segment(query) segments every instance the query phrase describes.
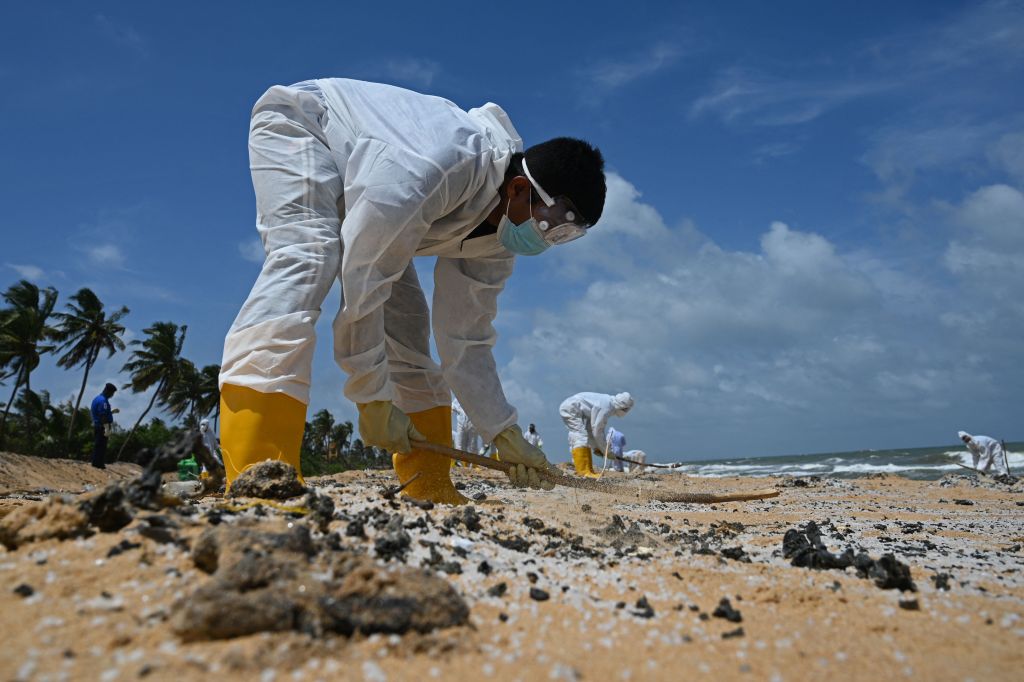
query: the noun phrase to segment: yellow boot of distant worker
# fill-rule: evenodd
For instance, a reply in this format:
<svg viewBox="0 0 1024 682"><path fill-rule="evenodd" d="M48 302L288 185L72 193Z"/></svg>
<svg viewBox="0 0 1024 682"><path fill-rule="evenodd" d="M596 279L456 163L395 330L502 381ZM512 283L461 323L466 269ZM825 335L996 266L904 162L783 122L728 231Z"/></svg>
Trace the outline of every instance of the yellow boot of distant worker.
<svg viewBox="0 0 1024 682"><path fill-rule="evenodd" d="M600 478L600 474L594 472L592 461L592 453L590 448L585 446L572 448L572 455L573 461L577 474L589 478Z"/></svg>

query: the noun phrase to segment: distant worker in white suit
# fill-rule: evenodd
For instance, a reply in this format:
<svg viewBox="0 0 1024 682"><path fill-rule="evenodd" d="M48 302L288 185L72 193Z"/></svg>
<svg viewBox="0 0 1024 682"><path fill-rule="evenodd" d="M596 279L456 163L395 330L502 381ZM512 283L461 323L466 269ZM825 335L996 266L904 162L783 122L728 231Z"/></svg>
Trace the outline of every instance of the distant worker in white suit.
<svg viewBox="0 0 1024 682"><path fill-rule="evenodd" d="M964 442L971 454L974 468L987 473L997 461L997 458L1001 459L1006 455L1000 442L993 438L982 435L973 436L964 431L958 431L958 437Z"/></svg>
<svg viewBox="0 0 1024 682"><path fill-rule="evenodd" d="M628 469L630 473L645 471L646 455L644 451L640 450L629 450L625 452L624 457L630 461ZM634 464L631 462L636 462L639 464Z"/></svg>
<svg viewBox="0 0 1024 682"><path fill-rule="evenodd" d="M539 449L543 449L543 441L536 429L536 424L530 423L527 431L524 435L527 442Z"/></svg>
<svg viewBox="0 0 1024 682"><path fill-rule="evenodd" d="M635 401L627 391L615 395L587 392L583 392L569 397L560 405L559 412L568 430L568 439L576 472L580 475L595 478L600 475L593 471L592 450L598 450L603 452L609 419L614 416L623 417L632 407Z"/></svg>
<svg viewBox="0 0 1024 682"><path fill-rule="evenodd" d="M219 463L223 464L217 439L210 427L209 420L204 418L200 421L199 428L201 435L202 441L211 454Z"/></svg>
<svg viewBox="0 0 1024 682"><path fill-rule="evenodd" d="M456 397L452 399L452 411L454 418L453 440L455 448L475 454L482 454L484 448L482 439Z"/></svg>

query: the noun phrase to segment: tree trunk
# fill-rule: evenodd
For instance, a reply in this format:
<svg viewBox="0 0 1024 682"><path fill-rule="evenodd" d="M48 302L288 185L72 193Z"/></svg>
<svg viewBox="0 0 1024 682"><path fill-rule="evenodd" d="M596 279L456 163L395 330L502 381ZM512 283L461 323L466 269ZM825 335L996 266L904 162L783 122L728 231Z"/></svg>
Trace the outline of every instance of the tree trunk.
<svg viewBox="0 0 1024 682"><path fill-rule="evenodd" d="M34 454L35 450L35 441L30 437L31 433L31 421L29 409L25 409L23 416L25 435L25 441L26 449L28 454ZM30 371L26 371L25 376L25 386L26 398L28 401L28 394L31 393L30 380ZM26 408L29 406L26 401Z"/></svg>
<svg viewBox="0 0 1024 682"><path fill-rule="evenodd" d="M146 409L140 416L135 423L121 447L115 460L117 462L121 461L121 456L127 445L140 424L151 409L160 393L160 392L165 381L161 380L158 385L151 400Z"/></svg>
<svg viewBox="0 0 1024 682"><path fill-rule="evenodd" d="M6 425L9 413L13 405L17 392L20 387L23 372L23 368L21 368L17 375L13 391L9 400L8 401L1 419L0 420L0 447L3 447L6 441Z"/></svg>
<svg viewBox="0 0 1024 682"><path fill-rule="evenodd" d="M71 441L78 410L87 385L89 374L98 354L98 347L90 350L86 363L84 375L78 396L74 407L70 417L66 449L70 455L71 445Z"/></svg>

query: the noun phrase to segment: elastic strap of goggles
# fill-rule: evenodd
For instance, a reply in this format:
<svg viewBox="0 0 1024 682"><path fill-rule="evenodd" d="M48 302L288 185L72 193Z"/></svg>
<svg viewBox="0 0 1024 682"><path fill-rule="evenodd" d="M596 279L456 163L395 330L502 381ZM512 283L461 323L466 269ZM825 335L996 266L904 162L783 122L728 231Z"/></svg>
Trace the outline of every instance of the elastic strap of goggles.
<svg viewBox="0 0 1024 682"><path fill-rule="evenodd" d="M524 173L545 204L549 207L553 206L555 202L550 196L534 179L530 173L524 156L522 160L522 165Z"/></svg>

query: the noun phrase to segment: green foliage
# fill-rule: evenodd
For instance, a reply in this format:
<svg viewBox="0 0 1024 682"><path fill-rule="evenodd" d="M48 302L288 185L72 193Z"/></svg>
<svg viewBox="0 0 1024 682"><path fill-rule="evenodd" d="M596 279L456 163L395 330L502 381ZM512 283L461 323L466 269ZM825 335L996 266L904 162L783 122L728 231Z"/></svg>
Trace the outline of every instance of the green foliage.
<svg viewBox="0 0 1024 682"><path fill-rule="evenodd" d="M10 400L1 405L0 442L7 436L5 448L15 452L51 457L91 460L94 436L90 408L81 406L90 371L100 356L125 351L123 318L130 313L124 306L109 313L94 292L87 288L79 289L66 305L66 312L53 312L59 294L52 288L42 289L23 279L1 295L7 307L0 308L0 384L10 386ZM126 387L137 393L153 390L148 406L131 429L125 430L115 421L108 443L108 460L135 461L142 450L159 448L174 440L184 428L194 428L202 418L219 418L219 365L198 366L181 355L188 327L167 321L157 322L144 330L144 337L131 342L132 354L121 370L131 377ZM355 438L352 422L337 422L328 410L318 410L306 424L301 447L301 464L304 475L314 476L354 469L390 467L390 455ZM82 382L76 399L53 404L48 390L33 391L30 376L44 354L60 352L56 365L67 370L82 369ZM159 417L143 423L151 408L158 403L179 423L169 424Z"/></svg>
<svg viewBox="0 0 1024 682"><path fill-rule="evenodd" d="M350 441L354 428L350 421L335 423L333 415L327 410L323 409L314 414L312 421L306 422L301 451L301 465L304 476L324 475L354 469L378 468L382 466L390 466L390 457L379 453L372 448L364 447L361 440Z"/></svg>
<svg viewBox="0 0 1024 682"><path fill-rule="evenodd" d="M130 373L130 381L128 385L134 393L143 392L154 386L156 387L148 405L129 432L124 444L117 449L117 461L126 453L126 445L131 439L133 433L139 426L157 401L166 408L170 406L171 393L181 376L182 366L181 352L188 326L179 326L172 322L157 322L144 330L146 337L141 340L135 340L130 344L135 347L129 360L121 370Z"/></svg>
<svg viewBox="0 0 1024 682"><path fill-rule="evenodd" d="M129 313L128 308L123 306L118 310L108 315L103 304L89 288L83 288L70 297L70 302L65 306L69 312L53 314L58 321L55 338L60 344L59 350L65 351L58 361L58 366L69 369L82 365L89 369L104 351L108 358L126 347L121 337L125 332L125 328L119 321Z"/></svg>
<svg viewBox="0 0 1024 682"><path fill-rule="evenodd" d="M20 388L31 389L31 374L39 364L42 355L53 352L56 346L52 343L57 332L49 323L59 294L52 288L41 289L27 280L22 280L3 293L2 298L11 307L0 310L0 369L4 376L14 377L14 384L10 398L0 418L0 446L4 445L8 425L7 420ZM30 430L27 423L23 425L26 432Z"/></svg>
<svg viewBox="0 0 1024 682"><path fill-rule="evenodd" d="M78 409L70 443L66 439L73 407L69 401L53 405L48 391L35 392L24 388L13 405L19 418L11 420L6 449L15 452L40 456L79 459L87 459L92 449L93 433L89 409Z"/></svg>
<svg viewBox="0 0 1024 682"><path fill-rule="evenodd" d="M175 426L170 426L160 418L155 417L147 423L138 425L132 433L121 428L115 424L108 443L108 454L119 451L124 446L124 454L121 458L122 461L136 461L139 453L146 448L155 449L167 444L182 433L183 429ZM91 444L89 450L91 455Z"/></svg>

